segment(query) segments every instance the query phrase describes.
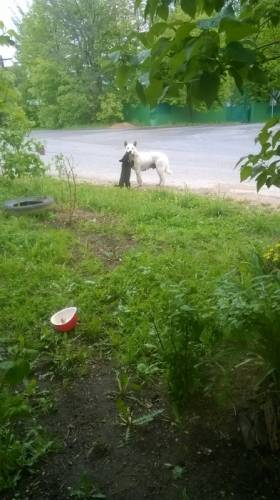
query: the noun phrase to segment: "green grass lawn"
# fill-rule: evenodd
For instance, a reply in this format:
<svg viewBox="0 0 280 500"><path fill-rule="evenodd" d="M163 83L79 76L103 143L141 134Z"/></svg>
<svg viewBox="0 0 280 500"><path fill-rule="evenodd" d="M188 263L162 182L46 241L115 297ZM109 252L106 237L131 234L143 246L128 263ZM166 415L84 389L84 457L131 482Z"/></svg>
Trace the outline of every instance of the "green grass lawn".
<svg viewBox="0 0 280 500"><path fill-rule="evenodd" d="M29 466L49 447L48 438L43 436L34 418L49 407L49 395L42 390L42 381L50 390L52 379L71 383L71 377L85 374L95 357L113 355L122 368L128 368L143 381L155 376L166 379L172 401L183 407L185 395L192 397L202 388L211 393L209 382L205 383L203 369L198 377L197 366L211 367L211 375L215 363L227 357L228 345L220 352L216 345L224 345L233 331L249 334L250 328L244 322L250 312L253 325L256 311L261 314L264 304L272 304L271 321L275 322L276 305L280 300L277 294L279 275L273 273L262 302L259 283L254 280L264 274L261 257L267 248L280 241L280 216L278 211L211 198L160 190L122 190L111 187L96 187L85 184L77 185L78 209L71 225L67 224L67 186L61 182L49 179L8 181L1 178L0 201L22 195L53 195L56 201L56 209L42 215L12 216L0 211L0 284L0 299L1 313L0 334L1 430L0 461L6 463L0 483L0 490L15 485L21 469ZM79 311L79 324L75 332L67 335L54 332L49 323L50 316L59 308L76 305ZM246 359L248 348L247 338L230 357L238 362ZM259 356L261 351L258 329L252 341ZM262 354L264 372L273 363L271 357ZM214 388L220 386L215 373L211 380Z"/></svg>

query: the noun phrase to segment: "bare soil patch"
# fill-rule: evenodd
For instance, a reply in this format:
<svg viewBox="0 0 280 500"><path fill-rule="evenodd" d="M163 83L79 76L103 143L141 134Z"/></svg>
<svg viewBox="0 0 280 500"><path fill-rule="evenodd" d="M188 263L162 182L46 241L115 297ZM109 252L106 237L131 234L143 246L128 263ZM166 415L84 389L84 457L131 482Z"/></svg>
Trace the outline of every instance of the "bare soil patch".
<svg viewBox="0 0 280 500"><path fill-rule="evenodd" d="M216 412L204 403L198 409L187 416L181 426L176 426L172 421L162 386L153 386L136 394L134 399L127 397L126 402L132 407L135 417L160 408L165 411L152 422L142 427L133 427L129 441L124 441L125 427L121 425L116 403L116 384L115 373L111 363L97 362L88 377L78 381L68 390L57 388L55 410L44 422L46 428L60 444L59 450L47 455L33 474L22 481L19 492L21 500L65 500L69 498L105 498L109 500L216 500L220 499L253 500L279 500L280 482L279 456L267 454L263 451L245 451L233 412ZM73 492L81 490L81 482L84 477L93 487L92 496L73 496ZM9 500L12 496L4 496L4 500Z"/></svg>
<svg viewBox="0 0 280 500"><path fill-rule="evenodd" d="M93 233L93 234L82 237L82 242L96 257L100 258L105 265L111 268L117 266L121 262L123 257L128 250L132 248L135 244L135 240L131 237L117 237L113 235Z"/></svg>
<svg viewBox="0 0 280 500"><path fill-rule="evenodd" d="M58 229L65 227L73 228L79 236L80 244L74 248L73 255L75 262L80 262L80 257L81 247L85 247L93 255L97 257L108 267L112 268L120 264L125 253L135 246L136 242L132 235L118 235L114 232L102 231L102 226L112 226L118 223L118 217L91 211L76 209L72 219L69 223L69 213L65 210L61 210L54 212L54 217L49 224ZM79 226L84 222L88 222L92 223L91 229L84 229Z"/></svg>
<svg viewBox="0 0 280 500"><path fill-rule="evenodd" d="M117 218L118 217L94 211L89 211L80 209L76 209L72 217L70 223L69 216L69 210L60 207L53 211L53 217L50 222L50 225L59 228L67 226L75 226L82 222L91 222L98 225L105 224L112 224L117 222Z"/></svg>

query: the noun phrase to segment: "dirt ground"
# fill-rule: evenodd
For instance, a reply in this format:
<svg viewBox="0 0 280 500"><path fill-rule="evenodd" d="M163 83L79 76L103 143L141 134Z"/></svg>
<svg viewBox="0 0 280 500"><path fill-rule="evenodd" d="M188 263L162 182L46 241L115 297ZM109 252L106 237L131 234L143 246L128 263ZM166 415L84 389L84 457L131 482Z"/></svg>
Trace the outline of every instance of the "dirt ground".
<svg viewBox="0 0 280 500"><path fill-rule="evenodd" d="M135 418L156 410L164 410L151 422L141 426L132 425L129 439L125 440L126 426L122 425L116 401L120 397L117 391L116 374L111 362L100 362L92 366L90 375L78 381L69 389L56 388L56 401L54 411L44 420L44 425L57 444L57 450L45 456L38 468L21 482L17 496L4 496L3 500L18 498L22 500L63 500L69 498L105 498L109 500L216 500L220 499L257 500L280 500L280 457L260 450L248 451L244 447L233 410L216 413L205 404L185 418L181 425L176 425L171 417L163 386L143 387L140 392L125 395L126 404L132 408Z"/></svg>

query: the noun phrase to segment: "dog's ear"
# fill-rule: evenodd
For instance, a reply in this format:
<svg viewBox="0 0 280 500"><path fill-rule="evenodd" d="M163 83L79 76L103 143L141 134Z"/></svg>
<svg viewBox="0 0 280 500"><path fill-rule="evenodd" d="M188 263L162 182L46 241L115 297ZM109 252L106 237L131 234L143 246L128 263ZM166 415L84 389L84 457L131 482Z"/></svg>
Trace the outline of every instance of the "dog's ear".
<svg viewBox="0 0 280 500"><path fill-rule="evenodd" d="M126 147L128 143L126 142L128 141L124 141L124 146Z"/></svg>
<svg viewBox="0 0 280 500"><path fill-rule="evenodd" d="M136 147L137 145L137 141L134 141L133 145Z"/></svg>

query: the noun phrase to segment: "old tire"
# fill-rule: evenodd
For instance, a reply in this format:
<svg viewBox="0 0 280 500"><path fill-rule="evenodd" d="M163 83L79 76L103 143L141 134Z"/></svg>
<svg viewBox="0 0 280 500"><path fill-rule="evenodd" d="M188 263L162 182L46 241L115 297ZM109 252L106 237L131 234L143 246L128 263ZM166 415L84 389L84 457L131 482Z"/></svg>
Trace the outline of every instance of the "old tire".
<svg viewBox="0 0 280 500"><path fill-rule="evenodd" d="M4 209L8 212L14 214L21 214L36 213L41 212L50 208L54 203L54 199L50 197L24 197L20 198L11 200L7 200L4 204Z"/></svg>

